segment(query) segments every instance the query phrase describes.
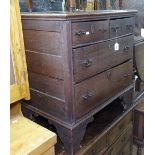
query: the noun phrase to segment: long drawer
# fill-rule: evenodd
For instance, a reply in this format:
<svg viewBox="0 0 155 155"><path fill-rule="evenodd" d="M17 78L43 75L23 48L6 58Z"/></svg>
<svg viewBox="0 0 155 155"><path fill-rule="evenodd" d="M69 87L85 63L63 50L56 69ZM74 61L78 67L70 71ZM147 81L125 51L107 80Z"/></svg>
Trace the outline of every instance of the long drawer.
<svg viewBox="0 0 155 155"><path fill-rule="evenodd" d="M108 143L110 146L113 142L114 141L118 138L123 131L124 130L125 130L128 125L132 122L132 110L131 112L127 114L123 120L122 120L112 128L108 134Z"/></svg>
<svg viewBox="0 0 155 155"><path fill-rule="evenodd" d="M79 48L73 50L73 54L74 74L74 78L75 82L78 82L83 80L96 74L108 69L121 63L133 57L133 37L132 35L130 36L124 37L117 40L117 41L119 44L119 50L117 51L114 50L114 45L116 41L116 40L109 41L101 43L88 46Z"/></svg>
<svg viewBox="0 0 155 155"><path fill-rule="evenodd" d="M133 33L134 27L134 17L129 17L129 18L113 19L110 20L110 38L112 38L120 36L129 34Z"/></svg>
<svg viewBox="0 0 155 155"><path fill-rule="evenodd" d="M102 150L104 153L108 146L107 143L107 136L105 133L105 135L98 138L98 140L94 140L93 144L94 142L94 144L89 146L83 151L81 152L83 153L79 152L75 155L99 155Z"/></svg>
<svg viewBox="0 0 155 155"><path fill-rule="evenodd" d="M129 127L125 132L124 132L114 144L110 147L106 153L103 154L105 155L121 155L122 151L126 144L130 142L132 137L133 127L131 123ZM124 155L126 155L125 153Z"/></svg>
<svg viewBox="0 0 155 155"><path fill-rule="evenodd" d="M133 61L131 60L118 66L108 70L104 72L86 80L81 82L82 83L77 84L74 86L75 92L75 102L76 100L75 109L75 117L78 118L92 110L94 107L102 103L103 103L111 97L113 96L126 87L132 83L132 73Z"/></svg>
<svg viewBox="0 0 155 155"><path fill-rule="evenodd" d="M83 22L72 23L72 38L73 46L82 44L87 43L93 42L101 40L105 40L109 38L109 21L107 20L102 20L100 21Z"/></svg>

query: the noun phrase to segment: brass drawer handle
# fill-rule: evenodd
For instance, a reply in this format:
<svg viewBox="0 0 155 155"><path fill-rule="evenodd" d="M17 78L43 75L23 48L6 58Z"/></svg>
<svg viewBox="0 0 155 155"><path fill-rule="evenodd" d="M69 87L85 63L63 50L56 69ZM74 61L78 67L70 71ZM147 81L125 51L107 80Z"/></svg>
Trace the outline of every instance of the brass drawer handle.
<svg viewBox="0 0 155 155"><path fill-rule="evenodd" d="M83 97L84 100L90 100L88 99L92 98L93 94L92 92L88 91Z"/></svg>
<svg viewBox="0 0 155 155"><path fill-rule="evenodd" d="M90 67L92 64L92 60L91 59L88 59L84 60L82 63L81 62L82 66L86 67Z"/></svg>
<svg viewBox="0 0 155 155"><path fill-rule="evenodd" d="M129 46L125 46L124 49L125 53L126 52L129 50Z"/></svg>
<svg viewBox="0 0 155 155"><path fill-rule="evenodd" d="M88 31L81 30L77 32L74 34L78 36L88 35L91 33Z"/></svg>

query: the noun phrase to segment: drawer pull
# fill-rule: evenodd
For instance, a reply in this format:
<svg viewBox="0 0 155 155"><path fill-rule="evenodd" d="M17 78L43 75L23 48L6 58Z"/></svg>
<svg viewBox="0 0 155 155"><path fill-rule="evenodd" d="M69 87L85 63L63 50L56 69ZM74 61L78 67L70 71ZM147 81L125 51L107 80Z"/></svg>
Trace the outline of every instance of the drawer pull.
<svg viewBox="0 0 155 155"><path fill-rule="evenodd" d="M133 27L133 25L126 25L126 29L129 30L131 30Z"/></svg>
<svg viewBox="0 0 155 155"><path fill-rule="evenodd" d="M109 49L112 49L114 46L114 44L109 44Z"/></svg>
<svg viewBox="0 0 155 155"><path fill-rule="evenodd" d="M83 99L88 100L91 98L92 98L93 94L92 92L87 92L83 97Z"/></svg>
<svg viewBox="0 0 155 155"><path fill-rule="evenodd" d="M85 67L90 67L92 64L92 60L88 59L84 60L81 64Z"/></svg>
<svg viewBox="0 0 155 155"><path fill-rule="evenodd" d="M80 30L80 31L75 33L75 35L79 36L88 35L91 33L88 31L84 31Z"/></svg>
<svg viewBox="0 0 155 155"><path fill-rule="evenodd" d="M111 28L113 32L115 32L119 29L121 28L118 26L115 27L113 27Z"/></svg>
<svg viewBox="0 0 155 155"><path fill-rule="evenodd" d="M125 46L124 49L125 52L129 50L129 46Z"/></svg>
<svg viewBox="0 0 155 155"><path fill-rule="evenodd" d="M106 33L108 31L105 29L101 29L100 27L99 31L103 32L101 33Z"/></svg>

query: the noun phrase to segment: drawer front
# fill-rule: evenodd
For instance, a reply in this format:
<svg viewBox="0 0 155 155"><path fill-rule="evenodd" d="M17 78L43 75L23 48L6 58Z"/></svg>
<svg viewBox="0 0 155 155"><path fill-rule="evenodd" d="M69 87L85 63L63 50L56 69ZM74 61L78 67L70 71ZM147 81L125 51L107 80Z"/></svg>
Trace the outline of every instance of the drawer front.
<svg viewBox="0 0 155 155"><path fill-rule="evenodd" d="M98 21L84 22L72 23L72 32L73 46L82 44L87 43L93 42L101 40L105 40L109 38L109 24L108 20L104 20L102 21Z"/></svg>
<svg viewBox="0 0 155 155"><path fill-rule="evenodd" d="M120 135L132 121L132 112L129 113L117 124L111 129L108 135L108 142L110 146L115 140L116 139L117 139Z"/></svg>
<svg viewBox="0 0 155 155"><path fill-rule="evenodd" d="M81 81L85 79L101 72L119 64L133 57L133 35L129 36L118 39L119 46L119 50L117 51L114 50L114 48L115 40L105 42L88 46L80 48L75 49L73 50L74 78L75 82L77 82Z"/></svg>
<svg viewBox="0 0 155 155"><path fill-rule="evenodd" d="M76 118L78 118L83 115L87 113L93 109L96 106L102 103L103 103L111 97L118 93L118 92L132 83L132 72L133 64L132 60L131 60L127 62L111 69L89 79L81 82L82 83L77 84L74 86L75 92L75 102L76 100L75 108L75 112Z"/></svg>
<svg viewBox="0 0 155 155"><path fill-rule="evenodd" d="M111 19L110 22L110 38L112 38L120 36L129 34L133 33L134 27L134 17L128 17L130 18L115 19Z"/></svg>
<svg viewBox="0 0 155 155"><path fill-rule="evenodd" d="M125 145L130 141L131 141L132 134L133 130L132 124L130 124L130 126L119 138L108 150L106 154L107 155L121 155L122 150L123 150Z"/></svg>
<svg viewBox="0 0 155 155"><path fill-rule="evenodd" d="M84 152L80 153L78 153L78 155L82 154L83 155L99 155L100 152L102 151L102 152L106 150L107 146L107 142L106 137L107 139L106 135L103 136L99 139L94 141L97 141L94 143L93 141L94 144L89 146L89 148L86 148Z"/></svg>
<svg viewBox="0 0 155 155"><path fill-rule="evenodd" d="M128 143L127 141L127 143L121 152L120 152L116 155L131 155L132 149L131 150L132 146L132 137L129 141Z"/></svg>

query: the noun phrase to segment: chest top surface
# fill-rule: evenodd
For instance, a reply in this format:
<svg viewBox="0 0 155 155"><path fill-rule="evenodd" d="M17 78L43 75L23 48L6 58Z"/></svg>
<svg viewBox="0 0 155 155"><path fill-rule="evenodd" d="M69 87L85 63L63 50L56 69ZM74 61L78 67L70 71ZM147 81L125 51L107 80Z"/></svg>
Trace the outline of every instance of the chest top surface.
<svg viewBox="0 0 155 155"><path fill-rule="evenodd" d="M127 16L131 15L132 16L136 14L137 12L137 10L97 10L93 11L84 11L68 12L63 11L65 12L60 11L62 12L55 11L45 12L34 12L30 13L24 12L22 13L22 17L23 19L27 19L28 17L28 19L33 18L31 19L38 18L48 18L60 20L71 20L82 19L80 18L85 19L98 18L109 17L109 16L113 17L121 15L122 16Z"/></svg>

